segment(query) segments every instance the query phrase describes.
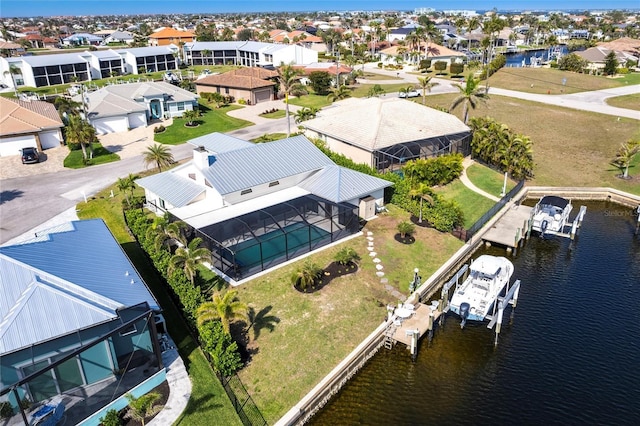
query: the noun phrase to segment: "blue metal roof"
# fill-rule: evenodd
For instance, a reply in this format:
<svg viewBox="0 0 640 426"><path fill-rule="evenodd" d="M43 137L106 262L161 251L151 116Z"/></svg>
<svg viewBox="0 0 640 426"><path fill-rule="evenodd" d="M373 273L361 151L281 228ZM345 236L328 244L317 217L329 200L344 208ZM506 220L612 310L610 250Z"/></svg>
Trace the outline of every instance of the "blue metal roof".
<svg viewBox="0 0 640 426"><path fill-rule="evenodd" d="M139 179L135 181L138 185L156 194L161 198L175 207L182 207L186 205L200 194L205 191L204 187L187 178L185 178L173 173L160 173Z"/></svg>
<svg viewBox="0 0 640 426"><path fill-rule="evenodd" d="M0 353L4 353L117 317L116 309L146 302L154 309L158 309L158 304L133 266L102 220L72 221L73 230L58 228L44 242L41 237L19 245L0 247Z"/></svg>
<svg viewBox="0 0 640 426"><path fill-rule="evenodd" d="M186 142L197 147L202 146L210 153L216 154L255 146L255 144L238 138L221 133L215 132L192 139Z"/></svg>
<svg viewBox="0 0 640 426"><path fill-rule="evenodd" d="M255 144L251 147L220 153L210 159L211 165L203 171L205 177L219 193L223 195L232 193L287 177L317 170L334 163L304 136L297 136L276 141L260 144Z"/></svg>
<svg viewBox="0 0 640 426"><path fill-rule="evenodd" d="M393 183L382 179L336 165L326 167L301 183L300 186L313 194L332 202L339 203L367 196L380 189L393 185Z"/></svg>

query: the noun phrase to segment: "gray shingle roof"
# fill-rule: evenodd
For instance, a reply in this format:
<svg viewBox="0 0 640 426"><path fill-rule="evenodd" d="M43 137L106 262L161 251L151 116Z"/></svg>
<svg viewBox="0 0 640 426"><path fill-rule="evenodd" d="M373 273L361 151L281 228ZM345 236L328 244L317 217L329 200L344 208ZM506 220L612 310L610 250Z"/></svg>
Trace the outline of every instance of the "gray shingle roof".
<svg viewBox="0 0 640 426"><path fill-rule="evenodd" d="M424 106L404 99L394 98L387 99L373 98L351 98L335 103L335 107L323 109L314 120L304 121L304 126L309 129L324 134L370 151L374 151L401 143L424 140L439 137L469 132L470 128L453 115Z"/></svg>
<svg viewBox="0 0 640 426"><path fill-rule="evenodd" d="M160 173L136 180L138 185L158 195L158 196L176 207L182 207L186 205L200 194L206 190L202 187L193 181L173 173Z"/></svg>
<svg viewBox="0 0 640 426"><path fill-rule="evenodd" d="M313 194L325 199L336 203L340 203L365 196L382 188L394 185L390 182L373 176L368 175L349 169L335 165L326 167L319 171L309 178L302 182L300 186Z"/></svg>
<svg viewBox="0 0 640 426"><path fill-rule="evenodd" d="M0 353L11 351L117 317L115 309L145 302L157 310L158 305L141 278L102 220L73 221L71 230L59 228L44 241L42 237L17 245L0 247Z"/></svg>
<svg viewBox="0 0 640 426"><path fill-rule="evenodd" d="M305 136L296 136L277 141L261 144L256 144L252 147L217 154L208 169L202 170L205 177L219 193L224 195L291 176L313 171L334 163L317 148Z"/></svg>

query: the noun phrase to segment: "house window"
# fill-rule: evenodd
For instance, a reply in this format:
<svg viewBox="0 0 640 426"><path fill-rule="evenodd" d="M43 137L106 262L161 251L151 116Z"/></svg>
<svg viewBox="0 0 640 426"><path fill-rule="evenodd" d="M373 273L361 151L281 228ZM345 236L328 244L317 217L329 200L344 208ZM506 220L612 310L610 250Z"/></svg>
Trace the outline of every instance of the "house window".
<svg viewBox="0 0 640 426"><path fill-rule="evenodd" d="M227 94L227 96L230 92L229 93L229 88L227 87L225 87L225 94Z"/></svg>
<svg viewBox="0 0 640 426"><path fill-rule="evenodd" d="M177 102L177 107L178 111L183 111L185 110L185 106L184 102L179 102L178 104Z"/></svg>
<svg viewBox="0 0 640 426"><path fill-rule="evenodd" d="M246 189L241 191L241 195L245 195L251 193L252 193L252 189Z"/></svg>
<svg viewBox="0 0 640 426"><path fill-rule="evenodd" d="M269 183L269 187L273 187L277 185L279 185L279 181L274 181Z"/></svg>
<svg viewBox="0 0 640 426"><path fill-rule="evenodd" d="M165 201L163 199L159 199L159 203L161 208L163 209L167 208L165 206Z"/></svg>

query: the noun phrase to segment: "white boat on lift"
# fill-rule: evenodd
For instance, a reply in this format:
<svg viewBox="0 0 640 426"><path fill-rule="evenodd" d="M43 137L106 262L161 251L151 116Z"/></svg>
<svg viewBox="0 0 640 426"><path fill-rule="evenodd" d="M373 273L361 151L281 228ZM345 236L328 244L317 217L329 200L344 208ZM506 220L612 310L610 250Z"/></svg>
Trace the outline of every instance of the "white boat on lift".
<svg viewBox="0 0 640 426"><path fill-rule="evenodd" d="M571 227L572 223L568 220L573 207L570 200L557 196L544 196L539 201L534 208L532 215L532 222L531 229L539 233L543 236L546 234L554 235L561 234L565 234L565 227Z"/></svg>
<svg viewBox="0 0 640 426"><path fill-rule="evenodd" d="M449 309L462 318L461 327L464 327L467 320L482 321L493 316L498 298L509 283L514 270L513 263L504 257L481 255L471 263L469 275L461 285L457 286L449 303Z"/></svg>

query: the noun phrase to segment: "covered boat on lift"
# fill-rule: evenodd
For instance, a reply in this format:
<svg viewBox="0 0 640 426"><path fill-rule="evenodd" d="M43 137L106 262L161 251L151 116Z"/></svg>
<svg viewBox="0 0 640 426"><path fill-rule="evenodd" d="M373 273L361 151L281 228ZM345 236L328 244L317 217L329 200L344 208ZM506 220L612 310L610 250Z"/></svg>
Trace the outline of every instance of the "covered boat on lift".
<svg viewBox="0 0 640 426"><path fill-rule="evenodd" d="M568 219L573 207L570 200L557 196L544 196L539 201L534 208L532 218L532 225L531 229L541 234L559 234L564 233L566 225L572 226Z"/></svg>

